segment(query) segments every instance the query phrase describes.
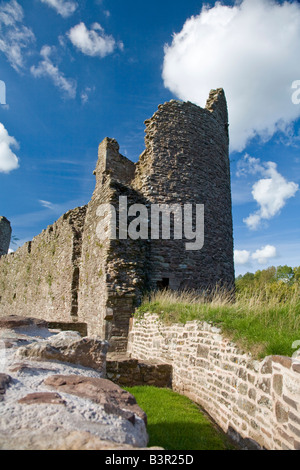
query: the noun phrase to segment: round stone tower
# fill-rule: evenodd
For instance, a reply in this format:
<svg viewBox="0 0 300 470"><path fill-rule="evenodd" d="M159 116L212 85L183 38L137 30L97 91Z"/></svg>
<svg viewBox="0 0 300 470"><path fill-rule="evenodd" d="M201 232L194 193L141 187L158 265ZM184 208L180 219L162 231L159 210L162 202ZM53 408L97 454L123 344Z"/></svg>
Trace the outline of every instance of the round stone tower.
<svg viewBox="0 0 300 470"><path fill-rule="evenodd" d="M177 228L181 231L183 222L192 220L193 231L197 234L198 240L194 239L194 246L185 237L151 240L149 258L148 277L150 289L170 287L175 290L184 288L205 289L219 285L232 287L234 283L233 237L229 153L228 116L226 98L223 89L211 90L205 109L191 103L173 100L159 106L157 111L152 118L146 121L146 148L137 165L134 184L136 189L141 192L151 205L155 204L166 205L169 210L175 207L179 208L178 215L174 214L178 219ZM199 209L199 223L187 212L191 206L195 210ZM187 224L186 236L190 236Z"/></svg>
<svg viewBox="0 0 300 470"><path fill-rule="evenodd" d="M12 231L10 223L5 217L1 216L0 217L0 256L6 255L8 252L10 244Z"/></svg>

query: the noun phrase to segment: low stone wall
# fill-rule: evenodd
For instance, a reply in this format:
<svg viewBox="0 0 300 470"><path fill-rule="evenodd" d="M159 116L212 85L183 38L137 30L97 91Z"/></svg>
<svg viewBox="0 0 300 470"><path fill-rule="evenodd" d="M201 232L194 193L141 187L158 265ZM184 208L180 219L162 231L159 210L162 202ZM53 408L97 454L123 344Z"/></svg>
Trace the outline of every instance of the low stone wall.
<svg viewBox="0 0 300 470"><path fill-rule="evenodd" d="M172 387L176 391L185 395L203 407L218 424L225 431L245 448L263 448L271 450L300 450L300 362L281 356L270 356L261 361L255 360L222 335L221 330L205 322L189 322L184 325L180 324L164 325L157 316L148 314L142 319L133 319L129 336L128 353L133 358L141 360L151 360L172 365L173 369Z"/></svg>

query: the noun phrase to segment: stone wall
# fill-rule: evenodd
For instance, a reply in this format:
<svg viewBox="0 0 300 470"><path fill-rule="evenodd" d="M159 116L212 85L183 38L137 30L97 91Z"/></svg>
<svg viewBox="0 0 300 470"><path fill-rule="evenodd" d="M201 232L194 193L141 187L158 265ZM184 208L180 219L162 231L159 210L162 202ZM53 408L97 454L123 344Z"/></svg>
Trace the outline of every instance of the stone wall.
<svg viewBox="0 0 300 470"><path fill-rule="evenodd" d="M5 217L1 216L0 219L0 256L6 255L8 252L10 244L12 231L10 223Z"/></svg>
<svg viewBox="0 0 300 470"><path fill-rule="evenodd" d="M145 243L141 240L119 239L119 235L114 239L99 234L99 230L110 229L111 221L105 222L98 210L104 205L110 205L115 209L117 218L119 217L119 196L126 196L130 205L142 201L142 197L131 188L120 182L122 178L127 182L133 174L134 164L118 152L119 146L115 140L106 138L99 146L99 157L95 173L96 179L96 187L87 209L83 239L79 286L79 321L87 323L92 334L97 334L108 340L111 345L110 351L122 351L126 350L129 325L129 320L136 305L136 300L141 297L145 274Z"/></svg>
<svg viewBox="0 0 300 470"><path fill-rule="evenodd" d="M169 326L161 323L156 315L145 315L144 319L134 319L129 336L128 351L132 358L166 363L173 366L173 389L185 395L202 406L221 427L227 433L247 449L259 447L273 450L300 450L300 361L280 356L270 356L261 361L255 360L222 335L221 330L207 323L189 322L185 325L174 324Z"/></svg>
<svg viewBox="0 0 300 470"><path fill-rule="evenodd" d="M86 207L81 207L67 213L31 241L25 244L14 253L1 257L0 262L0 316L10 315L33 316L44 319L69 322L78 320L77 312L78 308L78 302L77 298L79 261L81 256L81 243Z"/></svg>
<svg viewBox="0 0 300 470"><path fill-rule="evenodd" d="M157 364L150 361L140 361L121 355L108 355L106 364L107 378L122 387L145 386L153 386L161 388L170 388L172 384L172 366L168 364Z"/></svg>

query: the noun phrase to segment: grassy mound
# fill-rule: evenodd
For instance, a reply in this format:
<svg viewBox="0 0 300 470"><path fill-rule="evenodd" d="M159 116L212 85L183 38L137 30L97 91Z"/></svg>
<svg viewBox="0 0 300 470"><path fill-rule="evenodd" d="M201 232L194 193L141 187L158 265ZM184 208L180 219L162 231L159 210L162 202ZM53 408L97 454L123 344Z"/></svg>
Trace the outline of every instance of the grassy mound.
<svg viewBox="0 0 300 470"><path fill-rule="evenodd" d="M266 285L256 290L246 290L238 291L235 296L228 292L216 289L214 293L209 295L205 293L164 291L156 292L145 298L143 303L136 313L138 317L147 312L157 313L164 322L183 323L194 320L211 322L221 327L225 334L242 347L253 353L254 356L260 358L269 355L284 355L291 356L294 352L293 343L300 339L300 290L298 284L291 288L282 283L275 285Z"/></svg>

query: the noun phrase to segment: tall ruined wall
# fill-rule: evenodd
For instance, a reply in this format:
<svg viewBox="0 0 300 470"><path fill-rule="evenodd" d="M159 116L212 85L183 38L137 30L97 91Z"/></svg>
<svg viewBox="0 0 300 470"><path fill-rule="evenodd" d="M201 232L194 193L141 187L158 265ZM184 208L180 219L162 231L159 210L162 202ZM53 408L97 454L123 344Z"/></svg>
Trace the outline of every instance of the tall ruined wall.
<svg viewBox="0 0 300 470"><path fill-rule="evenodd" d="M185 245L187 240L152 240L150 249L149 286L154 289L165 277L171 288L206 288L217 283L232 285L234 281L232 221L229 154L228 121L226 98L222 89L211 91L205 110L191 103L172 101L159 106L158 110L150 120L146 121L146 149L137 165L136 176L133 185L151 204L204 204L205 208L204 230L205 234L204 246L201 250L187 251Z"/></svg>
<svg viewBox="0 0 300 470"><path fill-rule="evenodd" d="M30 242L26 243L14 253L1 257L0 262L0 315L10 315L15 314L23 316L32 316L47 320L72 322L77 320L78 303L77 299L78 283L78 264L81 254L81 237L86 209L83 207L70 211L36 237Z"/></svg>
<svg viewBox="0 0 300 470"><path fill-rule="evenodd" d="M114 208L116 217L116 226L118 226L119 212L119 196L126 197L129 205L142 201L140 196L131 188L124 183L129 184L134 175L135 165L129 160L120 154L118 143L113 139L106 138L99 146L98 160L95 172L96 180L96 186L91 200L88 205L83 239L79 291L79 321L88 323L90 332L107 338L111 345L111 350L117 351L126 349L129 324L129 320L134 310L136 299L141 297L141 292L144 285L145 267L145 242L126 239L120 239L118 229L114 240L104 234L100 235L99 231L110 228L101 214L101 209L103 205L109 204Z"/></svg>
<svg viewBox="0 0 300 470"><path fill-rule="evenodd" d="M6 255L8 252L10 244L12 231L10 223L6 218L1 216L0 219L0 256Z"/></svg>
<svg viewBox="0 0 300 470"><path fill-rule="evenodd" d="M160 105L158 110L150 120L146 121L146 148L136 165L119 153L119 144L113 139L106 138L100 145L97 165L95 170L96 184L92 199L88 206L83 242L80 276L79 303L80 321L88 323L92 331L103 336L110 341L114 350L125 350L130 316L145 290L164 287L164 280L172 289L187 288L209 288L217 283L231 286L234 282L230 173L228 150L228 119L226 99L222 89L211 92L205 110L193 104L174 101ZM187 239L153 240L152 231L151 207L158 204L179 204L182 209L185 204L204 205L205 209L204 227L205 233L204 247L195 251L186 251ZM141 204L148 209L148 238L133 240L128 236L122 239L119 209L120 197L127 198L125 212L126 230L130 222L126 212L134 204ZM115 240L105 236L99 241L98 227L107 224L107 220L100 218L99 207L109 203L115 212L116 233ZM107 227L107 235L111 228L111 223ZM193 222L196 229L194 216Z"/></svg>

